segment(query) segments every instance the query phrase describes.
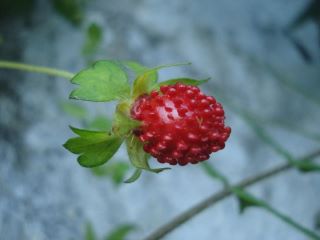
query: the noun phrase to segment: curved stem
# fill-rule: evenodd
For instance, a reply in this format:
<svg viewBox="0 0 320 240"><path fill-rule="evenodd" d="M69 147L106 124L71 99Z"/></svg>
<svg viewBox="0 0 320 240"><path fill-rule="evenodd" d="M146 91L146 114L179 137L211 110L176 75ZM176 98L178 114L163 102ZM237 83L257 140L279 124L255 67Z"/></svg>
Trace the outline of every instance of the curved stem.
<svg viewBox="0 0 320 240"><path fill-rule="evenodd" d="M16 70L32 72L37 73L41 73L53 76L60 77L68 79L71 79L74 75L74 74L69 72L52 68L37 66L32 65L8 61L1 61L0 59L0 68L8 69L12 69Z"/></svg>
<svg viewBox="0 0 320 240"><path fill-rule="evenodd" d="M259 174L245 179L234 185L218 192L213 194L207 198L190 208L162 226L161 226L144 239L142 240L156 240L160 239L181 225L189 220L209 207L213 206L216 203L232 195L234 193L229 189L234 188L244 188L252 185L284 171L291 169L294 166L290 163L285 163L278 166L274 167ZM309 161L313 160L320 155L320 149L300 158L300 161Z"/></svg>

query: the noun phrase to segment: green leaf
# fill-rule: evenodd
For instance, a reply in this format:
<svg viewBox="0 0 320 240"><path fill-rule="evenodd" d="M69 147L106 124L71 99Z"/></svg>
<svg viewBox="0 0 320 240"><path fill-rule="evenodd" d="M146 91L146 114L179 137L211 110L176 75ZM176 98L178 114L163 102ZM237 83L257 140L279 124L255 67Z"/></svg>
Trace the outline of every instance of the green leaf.
<svg viewBox="0 0 320 240"><path fill-rule="evenodd" d="M97 116L92 119L92 120L88 122L87 127L88 125L88 128L96 130L108 132L111 131L112 125L112 121L108 118L102 115L97 115Z"/></svg>
<svg viewBox="0 0 320 240"><path fill-rule="evenodd" d="M105 163L116 153L120 146L123 140L122 138L116 137L106 133L106 132L91 131L87 130L79 129L71 127L72 131L80 137L78 137L69 139L63 146L71 152L79 155L78 160L79 164L85 167L95 167L101 165Z"/></svg>
<svg viewBox="0 0 320 240"><path fill-rule="evenodd" d="M246 208L251 207L259 207L263 206L263 202L262 202L254 197L253 196L242 189L237 187L232 187L231 190L238 198L239 202L240 213L243 213Z"/></svg>
<svg viewBox="0 0 320 240"><path fill-rule="evenodd" d="M71 116L76 118L79 119L83 119L87 116L87 112L85 108L84 107L80 105L75 103L71 103L70 101L66 102L61 103L61 107L63 111Z"/></svg>
<svg viewBox="0 0 320 240"><path fill-rule="evenodd" d="M88 56L93 54L96 53L99 48L100 45L102 40L103 34L101 27L96 23L91 23L88 28L86 34L86 38L82 51L83 55Z"/></svg>
<svg viewBox="0 0 320 240"><path fill-rule="evenodd" d="M164 170L171 169L169 168L161 168L151 169L148 162L150 155L146 153L143 149L143 145L141 141L136 137L132 135L126 139L126 141L127 149L130 160L134 167L145 170L153 172L158 173Z"/></svg>
<svg viewBox="0 0 320 240"><path fill-rule="evenodd" d="M88 222L86 225L85 238L85 240L96 240L97 238L93 228L92 224Z"/></svg>
<svg viewBox="0 0 320 240"><path fill-rule="evenodd" d="M140 126L142 122L130 118L130 112L129 114L130 106L130 102L125 101L118 104L114 117L113 124L113 131L115 135L120 136L124 136L128 134L134 129Z"/></svg>
<svg viewBox="0 0 320 240"><path fill-rule="evenodd" d="M238 197L240 205L240 211L242 214L246 208L251 207L260 207L264 209L270 213L274 216L291 226L312 239L316 240L320 240L320 236L319 236L314 232L313 231L308 229L296 222L294 220L280 212L274 208L272 207L267 203L257 198L251 194L247 192L241 188L237 187L234 187L230 190Z"/></svg>
<svg viewBox="0 0 320 240"><path fill-rule="evenodd" d="M294 166L298 168L301 172L306 173L312 172L316 172L320 171L320 165L306 160L298 160L293 163Z"/></svg>
<svg viewBox="0 0 320 240"><path fill-rule="evenodd" d="M68 20L73 24L75 25L79 25L83 20L84 16L84 9L86 1L84 0L52 0L53 2L54 7L59 14L60 14Z"/></svg>
<svg viewBox="0 0 320 240"><path fill-rule="evenodd" d="M115 185L118 185L124 181L124 178L126 174L130 168L130 165L126 162L116 162L101 166L93 168L92 169L92 173L98 177L107 177L111 179Z"/></svg>
<svg viewBox="0 0 320 240"><path fill-rule="evenodd" d="M71 92L70 98L75 99L89 101L103 102L122 99L128 98L130 95L130 86L128 82L127 76L125 72L118 63L113 61L103 60L95 63L87 69L81 71L71 79L71 83L80 85L79 87Z"/></svg>
<svg viewBox="0 0 320 240"><path fill-rule="evenodd" d="M130 233L136 229L136 226L132 224L125 224L118 227L105 237L105 240L125 240L125 239L129 233Z"/></svg>
<svg viewBox="0 0 320 240"><path fill-rule="evenodd" d="M131 183L135 181L141 176L142 170L140 169L136 169L134 173L133 173L131 177L124 181L124 183Z"/></svg>
<svg viewBox="0 0 320 240"><path fill-rule="evenodd" d="M207 79L202 80L198 80L187 78L175 78L177 79L172 79L158 83L159 84L154 85L152 89L158 89L161 87L159 86L168 85L173 85L177 83L181 83L183 84L197 86L206 82L210 79L209 78Z"/></svg>
<svg viewBox="0 0 320 240"><path fill-rule="evenodd" d="M202 167L206 174L216 180L218 180L223 183L223 184L225 187L229 185L229 183L228 179L217 170L210 164L206 162L202 162L200 166Z"/></svg>

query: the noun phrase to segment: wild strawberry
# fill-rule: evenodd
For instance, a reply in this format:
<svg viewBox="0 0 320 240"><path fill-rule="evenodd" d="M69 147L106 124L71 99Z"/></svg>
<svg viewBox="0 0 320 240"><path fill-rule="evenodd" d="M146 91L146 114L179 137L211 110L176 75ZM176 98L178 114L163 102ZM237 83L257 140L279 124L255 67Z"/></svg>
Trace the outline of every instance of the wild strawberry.
<svg viewBox="0 0 320 240"><path fill-rule="evenodd" d="M164 163L184 165L190 163L194 164L208 159L210 153L223 149L231 131L230 127L225 126L224 121L225 117L223 108L221 104L217 102L214 97L204 95L197 87L179 83L171 86L161 86L160 91L152 91L150 95L142 95L136 100L131 109L131 118L142 121L142 125L133 132L144 143L144 150L157 159L160 163Z"/></svg>

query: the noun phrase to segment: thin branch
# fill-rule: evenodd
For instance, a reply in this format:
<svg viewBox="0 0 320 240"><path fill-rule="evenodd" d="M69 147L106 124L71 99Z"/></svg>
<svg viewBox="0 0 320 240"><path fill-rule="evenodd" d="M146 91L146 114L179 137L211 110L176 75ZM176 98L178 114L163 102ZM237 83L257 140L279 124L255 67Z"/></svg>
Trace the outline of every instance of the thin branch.
<svg viewBox="0 0 320 240"><path fill-rule="evenodd" d="M40 73L63 78L70 79L74 76L74 74L69 72L57 69L45 67L30 65L31 64L26 64L8 61L1 61L0 59L0 68L8 69L12 69L16 70L32 72L36 73Z"/></svg>
<svg viewBox="0 0 320 240"><path fill-rule="evenodd" d="M233 195L232 191L228 190L231 188L228 188L215 193L187 210L168 222L157 229L144 239L142 240L156 240L160 239L181 225L189 220L209 207L210 207L229 196ZM257 175L247 178L230 187L238 187L243 188L247 187L264 180L270 177L292 168L292 164L288 163L285 163L278 166L272 168ZM316 151L306 155L300 158L300 161L309 161L313 160L320 155L320 149Z"/></svg>

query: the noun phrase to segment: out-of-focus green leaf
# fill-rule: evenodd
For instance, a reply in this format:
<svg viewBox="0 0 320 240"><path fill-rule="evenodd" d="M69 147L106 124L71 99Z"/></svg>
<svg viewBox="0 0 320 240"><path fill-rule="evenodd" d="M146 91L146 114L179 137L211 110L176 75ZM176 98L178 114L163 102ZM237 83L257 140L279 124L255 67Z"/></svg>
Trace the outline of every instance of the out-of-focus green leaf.
<svg viewBox="0 0 320 240"><path fill-rule="evenodd" d="M92 173L97 176L100 177L107 177L111 179L115 185L118 185L123 182L126 174L130 168L130 165L126 162L116 162L101 166L93 168L92 169Z"/></svg>
<svg viewBox="0 0 320 240"><path fill-rule="evenodd" d="M108 118L105 116L101 115L97 115L90 121L89 121L87 125L89 129L92 129L102 131L110 132L112 127L112 121Z"/></svg>
<svg viewBox="0 0 320 240"><path fill-rule="evenodd" d="M88 222L86 225L85 236L85 240L97 240L97 238L94 230L92 224Z"/></svg>
<svg viewBox="0 0 320 240"><path fill-rule="evenodd" d="M294 162L294 166L298 168L300 171L305 173L312 172L319 172L320 170L320 165L316 163L311 162L307 160L302 161L300 160Z"/></svg>
<svg viewBox="0 0 320 240"><path fill-rule="evenodd" d="M123 139L118 137L113 136L104 132L92 131L74 128L71 127L72 131L80 137L78 137L69 139L63 146L71 152L79 155L78 160L79 164L85 167L95 167L103 164L107 162L117 151L122 143Z"/></svg>
<svg viewBox="0 0 320 240"><path fill-rule="evenodd" d="M108 240L125 240L128 235L137 228L136 227L136 226L132 224L125 224L118 227L109 234L103 239Z"/></svg>
<svg viewBox="0 0 320 240"><path fill-rule="evenodd" d="M320 165L311 162L306 159L304 161L300 160L297 159L292 156L292 154L285 149L273 138L257 123L250 113L244 110L242 110L238 108L237 110L238 112L254 131L258 137L268 145L276 152L280 155L284 157L286 160L300 171L304 173L319 171L320 169Z"/></svg>
<svg viewBox="0 0 320 240"><path fill-rule="evenodd" d="M75 99L88 101L105 102L114 100L125 99L130 96L130 86L128 82L127 74L125 72L117 62L105 60L102 60L95 63L87 69L83 70L74 76L71 80L72 83L79 85L77 89L73 90L70 95L70 98Z"/></svg>
<svg viewBox="0 0 320 240"><path fill-rule="evenodd" d="M238 197L240 205L240 212L242 213L249 207L259 207L264 209L270 213L274 216L286 223L310 238L310 239L319 240L320 238L316 233L309 229L299 224L289 217L283 214L274 208L272 207L267 203L255 197L251 194L240 188L233 187L235 188L232 188L233 193Z"/></svg>
<svg viewBox="0 0 320 240"><path fill-rule="evenodd" d="M83 119L87 116L87 112L85 108L82 106L78 104L67 101L69 102L65 102L61 103L61 107L63 111L71 116L79 119Z"/></svg>
<svg viewBox="0 0 320 240"><path fill-rule="evenodd" d="M54 8L55 8L57 12L70 22L75 25L79 25L83 20L84 16L84 9L86 2L86 0L52 0Z"/></svg>
<svg viewBox="0 0 320 240"><path fill-rule="evenodd" d="M240 188L233 187L231 190L237 197L239 201L240 214L241 213L243 213L246 208L254 206L255 207L259 207L263 206L263 202L259 200L252 195Z"/></svg>
<svg viewBox="0 0 320 240"><path fill-rule="evenodd" d="M86 37L85 42L83 47L82 52L84 56L89 56L97 52L97 50L98 50L102 40L103 34L101 27L96 23L93 23L89 25L86 32Z"/></svg>
<svg viewBox="0 0 320 240"><path fill-rule="evenodd" d="M142 170L140 169L136 169L132 175L126 180L125 179L124 183L131 183L135 181L141 176Z"/></svg>
<svg viewBox="0 0 320 240"><path fill-rule="evenodd" d="M274 77L274 79L280 83L298 94L304 97L305 99L310 101L319 106L320 104L320 99L318 94L317 93L313 93L305 88L303 85L299 84L299 85L292 80L289 74L289 73L282 72L277 69L273 66L269 64L265 64L266 69L270 71L270 72Z"/></svg>
<svg viewBox="0 0 320 240"><path fill-rule="evenodd" d="M309 1L309 3L305 9L293 20L289 27L289 30L293 30L299 27L307 21L311 20L312 21L319 25L320 23L320 2L317 0L311 0L313 1Z"/></svg>
<svg viewBox="0 0 320 240"><path fill-rule="evenodd" d="M150 155L146 153L143 149L143 145L141 141L133 135L132 134L130 138L129 136L126 140L127 149L130 160L133 166L137 167L136 168L158 173L164 170L171 169L169 168L156 168L154 169L150 168L148 161L150 156Z"/></svg>
<svg viewBox="0 0 320 240"><path fill-rule="evenodd" d="M318 240L320 239L318 235L312 231L308 229L297 223L292 219L279 212L264 201L257 198L243 189L239 187L234 187L230 186L228 179L221 173L212 166L208 164L202 164L207 174L213 178L222 182L226 188L230 190L237 198L239 202L240 213L243 213L247 208L252 207L258 207L262 208L266 210L273 215L291 226L298 230L312 239Z"/></svg>

